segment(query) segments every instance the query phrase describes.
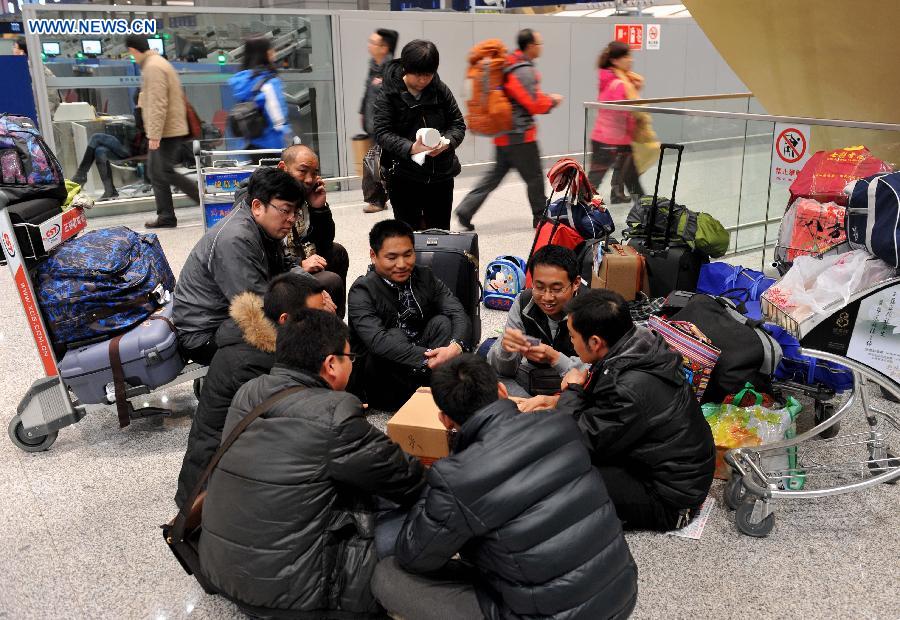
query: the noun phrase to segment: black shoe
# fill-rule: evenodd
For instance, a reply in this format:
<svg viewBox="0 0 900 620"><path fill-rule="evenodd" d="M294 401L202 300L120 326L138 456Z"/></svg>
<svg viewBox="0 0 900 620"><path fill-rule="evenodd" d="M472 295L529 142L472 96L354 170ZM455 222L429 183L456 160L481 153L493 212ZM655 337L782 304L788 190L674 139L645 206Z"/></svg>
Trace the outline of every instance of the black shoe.
<svg viewBox="0 0 900 620"><path fill-rule="evenodd" d="M145 222L145 226L147 229L166 228L177 228L177 221L165 221L157 219Z"/></svg>
<svg viewBox="0 0 900 620"><path fill-rule="evenodd" d="M114 190L113 192L109 193L105 192L101 196L99 200L108 200L115 199L119 197L119 194Z"/></svg>
<svg viewBox="0 0 900 620"><path fill-rule="evenodd" d="M458 220L461 227L470 232L475 230L475 228L471 221L471 218L464 215L457 211L456 216Z"/></svg>
<svg viewBox="0 0 900 620"><path fill-rule="evenodd" d="M624 192L615 192L611 193L610 200L610 204L620 204L627 203L631 202Z"/></svg>

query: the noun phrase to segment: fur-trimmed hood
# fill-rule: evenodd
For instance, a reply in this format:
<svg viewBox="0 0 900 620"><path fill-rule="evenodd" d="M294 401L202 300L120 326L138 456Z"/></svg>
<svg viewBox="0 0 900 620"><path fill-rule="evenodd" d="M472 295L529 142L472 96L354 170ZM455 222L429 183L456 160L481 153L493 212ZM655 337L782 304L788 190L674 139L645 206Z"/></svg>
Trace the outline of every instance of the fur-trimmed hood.
<svg viewBox="0 0 900 620"><path fill-rule="evenodd" d="M263 300L261 296L251 292L244 292L234 297L229 310L230 317L234 320L243 337L244 341L262 351L269 353L275 353L276 333L276 325L263 314Z"/></svg>

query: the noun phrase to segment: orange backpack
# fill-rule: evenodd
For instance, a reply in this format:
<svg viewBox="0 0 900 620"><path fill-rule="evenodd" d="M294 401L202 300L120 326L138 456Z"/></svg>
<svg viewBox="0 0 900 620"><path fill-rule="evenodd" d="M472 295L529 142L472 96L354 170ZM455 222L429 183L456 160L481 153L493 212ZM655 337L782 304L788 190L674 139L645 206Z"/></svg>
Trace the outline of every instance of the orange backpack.
<svg viewBox="0 0 900 620"><path fill-rule="evenodd" d="M469 52L469 67L466 77L466 91L468 95L466 122L469 130L474 133L489 136L500 134L511 130L513 126L512 106L503 89L507 65L506 56L506 48L500 39L489 39L475 45Z"/></svg>

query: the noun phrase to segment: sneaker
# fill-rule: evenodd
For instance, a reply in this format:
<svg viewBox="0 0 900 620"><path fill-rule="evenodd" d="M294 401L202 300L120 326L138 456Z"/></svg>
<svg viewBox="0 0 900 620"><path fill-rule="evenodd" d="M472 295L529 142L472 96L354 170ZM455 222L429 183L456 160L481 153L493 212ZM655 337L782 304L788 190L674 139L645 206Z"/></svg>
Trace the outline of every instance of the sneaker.
<svg viewBox="0 0 900 620"><path fill-rule="evenodd" d="M147 229L168 228L177 228L177 221L164 221L157 219L144 222Z"/></svg>
<svg viewBox="0 0 900 620"><path fill-rule="evenodd" d="M455 214L461 227L465 230L469 232L474 231L475 228L471 221L471 218L466 216L462 214L457 210Z"/></svg>
<svg viewBox="0 0 900 620"><path fill-rule="evenodd" d="M381 205L372 203L368 203L363 209L363 213L377 213L383 211L387 209L387 205Z"/></svg>

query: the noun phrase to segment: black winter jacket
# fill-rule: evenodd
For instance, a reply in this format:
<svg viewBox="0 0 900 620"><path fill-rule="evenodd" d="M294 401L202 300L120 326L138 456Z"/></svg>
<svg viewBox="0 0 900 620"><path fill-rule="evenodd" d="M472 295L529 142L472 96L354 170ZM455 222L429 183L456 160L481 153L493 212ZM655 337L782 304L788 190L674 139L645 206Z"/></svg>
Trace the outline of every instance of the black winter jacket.
<svg viewBox="0 0 900 620"><path fill-rule="evenodd" d="M418 100L409 93L404 83L402 66L395 60L386 66L381 90L375 103L374 118L375 141L382 147L382 164L390 179L407 178L420 183L447 181L460 173L461 167L455 151L464 140L466 129L464 118L450 89L435 74L433 80L422 92ZM416 139L416 130L427 127L437 129L444 137L450 140L449 148L435 158L426 156L423 166L411 160L410 151Z"/></svg>
<svg viewBox="0 0 900 620"><path fill-rule="evenodd" d="M381 88L381 84L376 84L372 82L379 78L383 79L384 68L393 60L393 55L388 53L380 65L372 58L369 59L368 70L363 92L363 97L359 108L359 112L363 117L363 129L368 134L374 134L374 109L377 98Z"/></svg>
<svg viewBox="0 0 900 620"><path fill-rule="evenodd" d="M218 347L208 370L188 438L188 444L179 476L175 503L181 508L208 465L220 444L222 431L228 410L238 389L249 380L269 372L273 366L276 334L275 326L262 312L262 296L247 292L234 297L230 309L230 318L223 323L216 334L216 343Z"/></svg>
<svg viewBox="0 0 900 620"><path fill-rule="evenodd" d="M416 501L423 484L422 467L367 421L360 401L350 394L331 390L320 377L275 364L270 374L249 381L236 394L222 432L226 434L259 403L284 389L300 385L307 388L284 398L248 427L221 459L209 482L204 508L199 553L204 572L217 591L246 608L287 610L295 617L323 618L344 617L330 610L372 614L378 609L368 587L376 560L373 539L374 519L372 513L362 509L377 494L407 507Z"/></svg>
<svg viewBox="0 0 900 620"><path fill-rule="evenodd" d="M355 281L348 294L348 314L353 350L360 353L370 352L376 356L414 368L421 368L424 358L425 348L410 341L398 326L398 315L400 308L398 294L371 266L369 272ZM465 345L470 337L471 323L462 305L446 285L438 279L429 267L415 266L411 278L413 294L420 307L425 324L436 315L445 315L450 318L452 327L452 338Z"/></svg>
<svg viewBox="0 0 900 620"><path fill-rule="evenodd" d="M435 463L427 474L426 490L405 521L396 546L397 561L410 572L425 572L439 569L457 552L477 569L476 589L483 614L488 618L543 618L596 620L627 617L634 606L637 593L637 569L622 533L622 528L598 471L593 467L576 424L568 417L548 412L520 415L514 403L504 399L486 406L462 425L454 454Z"/></svg>
<svg viewBox="0 0 900 620"><path fill-rule="evenodd" d="M669 350L661 336L637 325L612 347L604 359L593 365L586 387L571 385L562 392L558 405L560 411L573 414L590 445L595 466L611 465L624 466L644 476L661 499L676 509L700 507L708 494L715 466L715 449L711 431L690 388L683 376L681 357Z"/></svg>

